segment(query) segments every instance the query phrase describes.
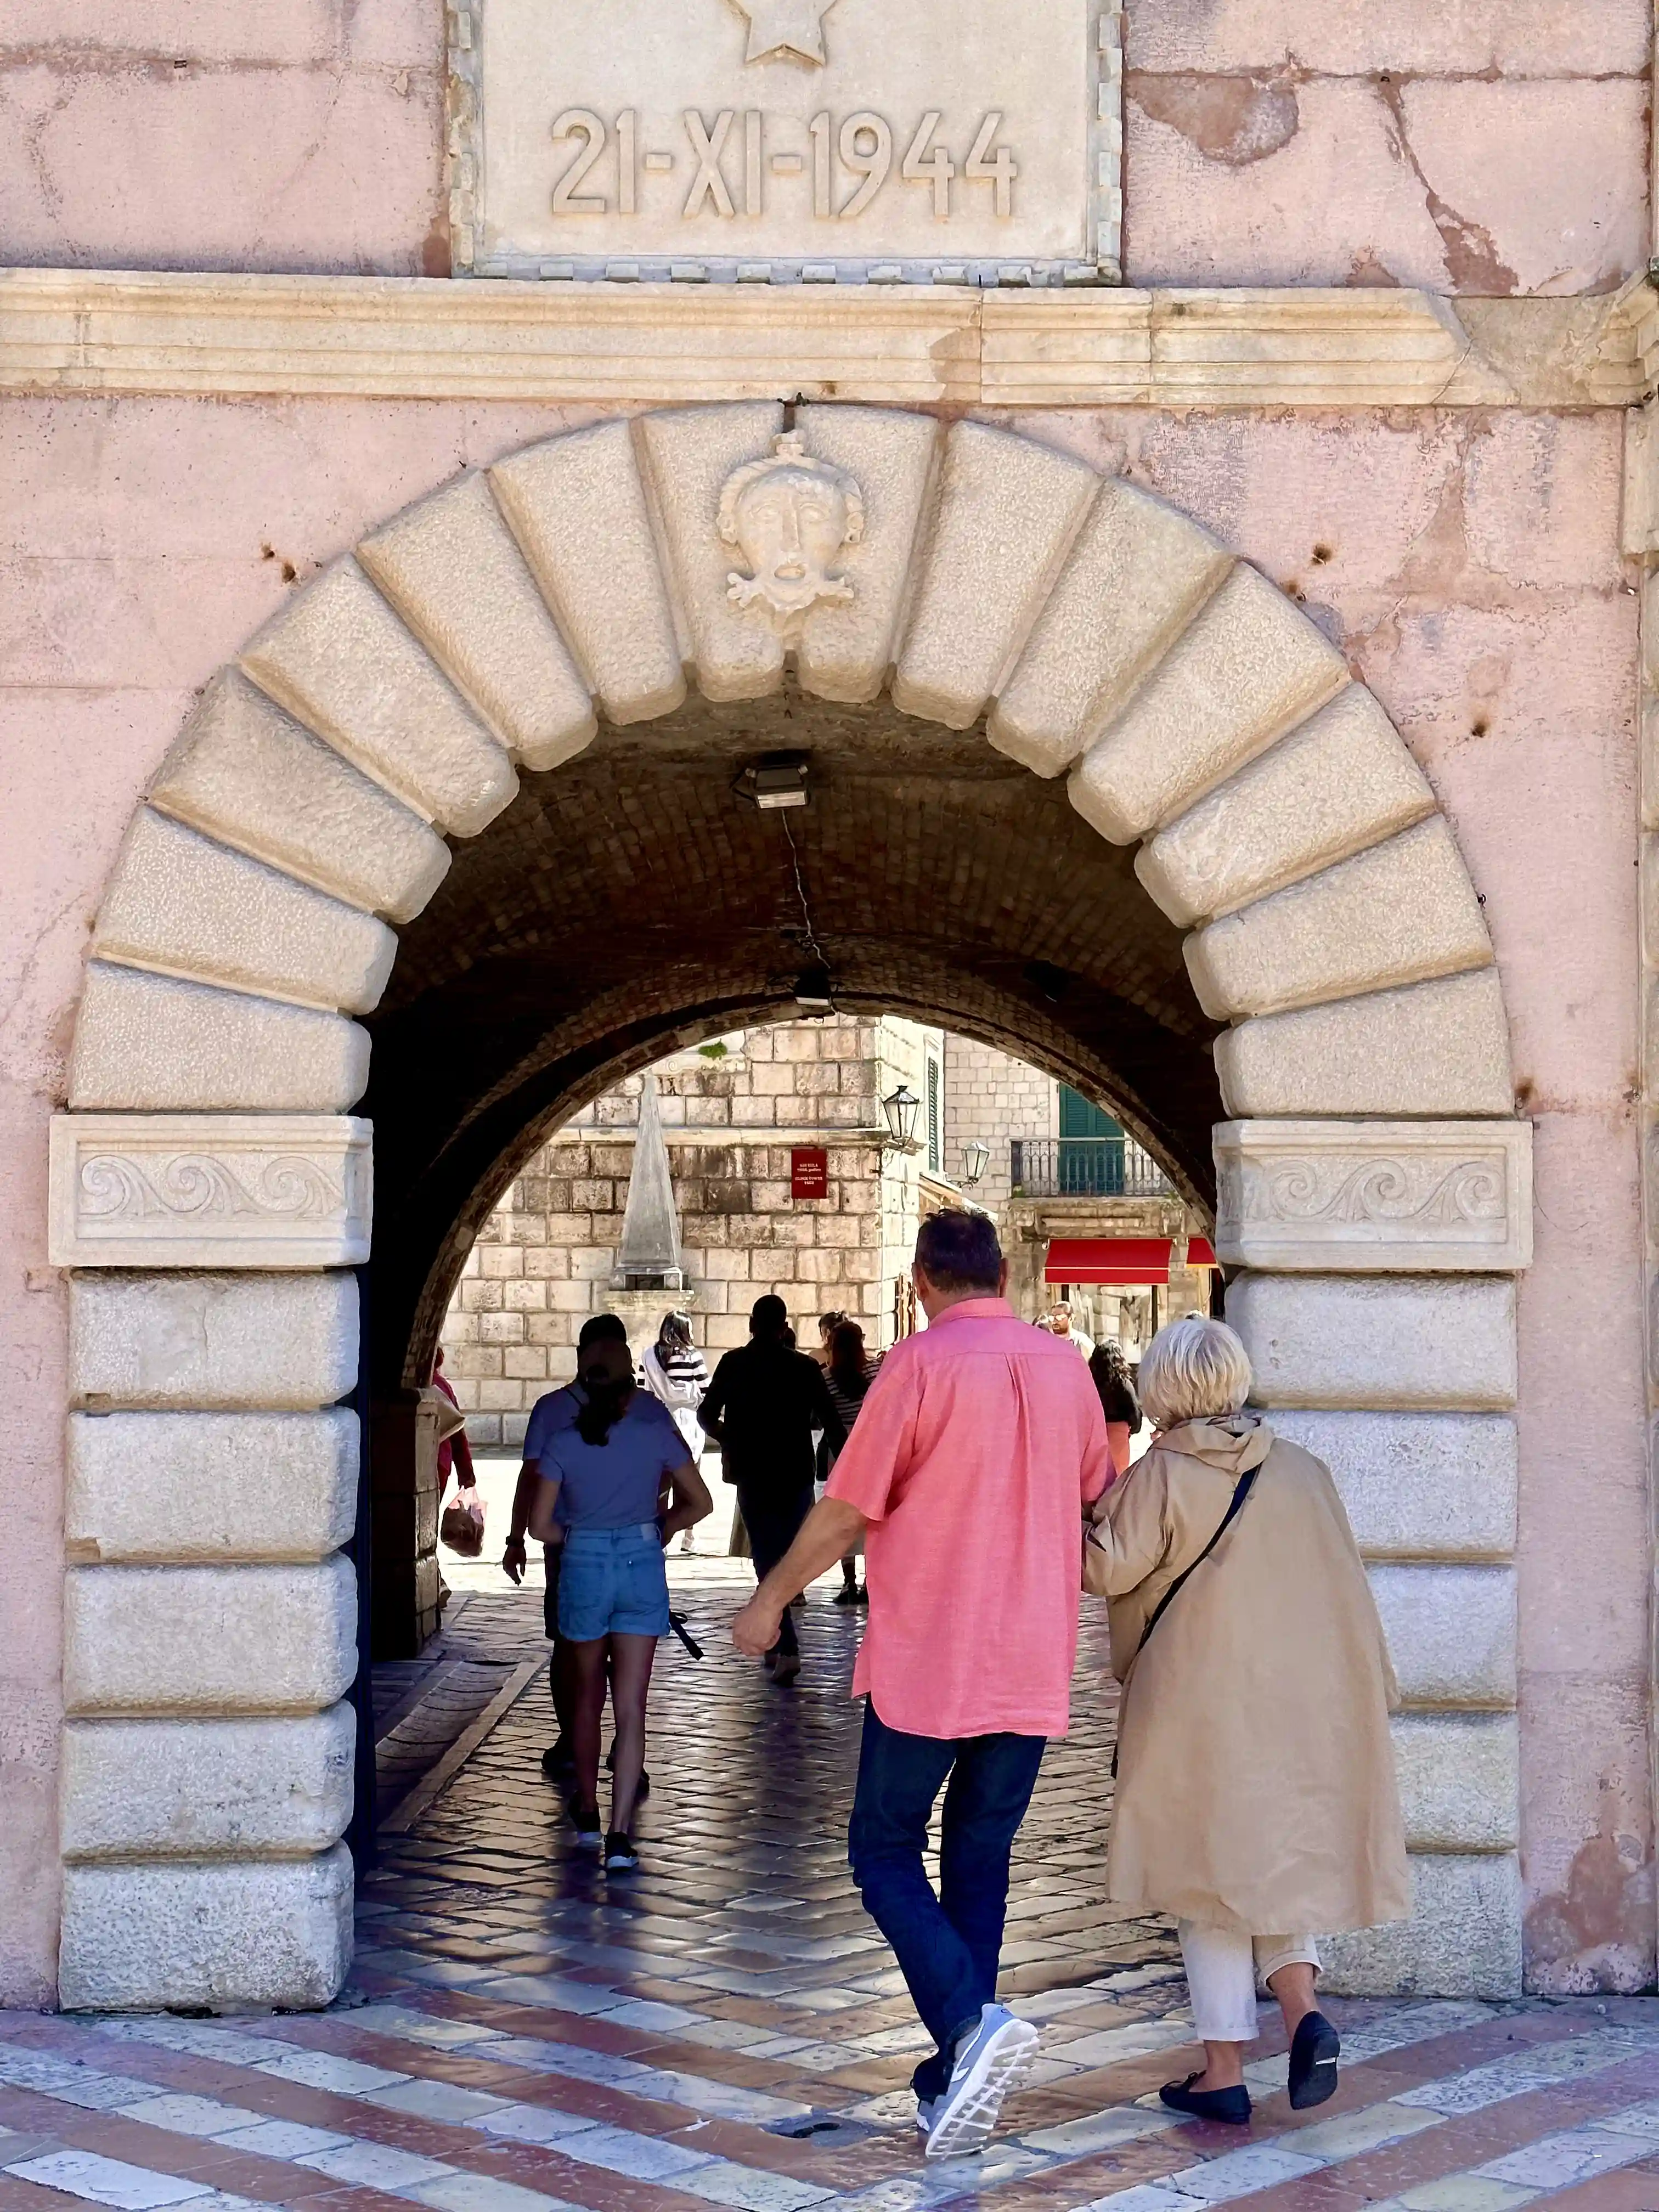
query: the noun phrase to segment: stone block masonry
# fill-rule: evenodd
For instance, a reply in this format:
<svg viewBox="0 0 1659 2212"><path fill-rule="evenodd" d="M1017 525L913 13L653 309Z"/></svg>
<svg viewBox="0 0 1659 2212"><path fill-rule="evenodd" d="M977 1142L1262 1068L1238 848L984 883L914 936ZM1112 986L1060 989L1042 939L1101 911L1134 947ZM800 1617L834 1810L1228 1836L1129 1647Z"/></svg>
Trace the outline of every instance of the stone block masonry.
<svg viewBox="0 0 1659 2212"><path fill-rule="evenodd" d="M746 1341L750 1304L769 1292L783 1297L802 1346L816 1344L817 1316L838 1308L859 1321L873 1351L893 1337L894 1284L908 1272L918 1217L917 1159L888 1143L880 1101L902 1081L923 1096L927 1033L908 1022L836 1018L747 1031L674 1056L655 1071L690 1287L683 1303L712 1369L721 1352ZM468 1257L444 1322L445 1371L467 1416L469 1438L480 1449L515 1450L536 1399L574 1375L576 1341L584 1321L617 1302L611 1278L625 1207L640 1088L636 1079L605 1093L532 1158L505 1192ZM828 1152L828 1191L821 1201L791 1199L791 1152L799 1145ZM645 1315L628 1314L641 1352L668 1293Z"/></svg>
<svg viewBox="0 0 1659 2212"><path fill-rule="evenodd" d="M1069 787L994 768L982 790L976 740L935 730L899 744L889 722L854 744L825 707L785 701L774 726L823 746L826 768L876 761L886 807L878 842L859 834L876 778L826 774L807 830L808 877L825 942L851 943L872 903L895 950L853 1002L945 1009L1164 1128L1170 1150L1196 1189L1208 1173L1198 1139L1214 1120L1179 936L1138 895L1128 845L1148 830L1189 860L1213 829L1212 801L1282 775L1286 714L1311 718L1364 679L1420 759L1470 869L1435 875L1435 914L1394 878L1357 969L1341 933L1314 948L1303 924L1352 909L1356 867L1378 845L1426 850L1418 822L1377 804L1373 754L1340 747L1354 811L1322 812L1312 844L1285 842L1251 874L1206 875L1195 917L1205 925L1212 996L1244 1016L1223 1042L1226 1109L1241 1119L1506 1119L1537 1115L1540 1164L1575 1133L1600 1164L1540 1186L1538 1268L1522 1287L1532 1359L1515 1362L1513 1314L1490 1276L1421 1273L1414 1240L1383 1274L1358 1277L1344 1243L1316 1273L1257 1253L1242 1295L1273 1406L1326 1419L1502 1421L1522 1387L1518 1633L1507 1639L1510 1568L1472 1540L1498 1542L1492 1522L1449 1530L1452 1554L1376 1565L1421 1725L1412 1740L1414 1835L1426 1923L1378 1972L1348 1968L1372 1985L1448 1988L1446 1960L1472 1956L1468 1907L1495 1905L1485 1983L1514 1988L1520 1966L1521 1864L1533 1957L1559 1976L1602 1972L1601 1923L1580 1905L1604 1894L1607 1844L1627 1866L1633 1910L1650 1864L1644 1717L1633 1727L1609 1708L1635 1682L1633 1629L1645 1638L1648 1532L1633 1533L1630 1379L1616 1365L1636 1344L1603 1299L1593 1342L1583 1261L1603 1285L1620 1243L1619 1135L1606 1111L1632 1056L1611 1009L1635 1003L1609 901L1634 889L1625 757L1609 750L1627 691L1635 608L1605 550L1619 424L1502 412L1406 428L1369 418L1049 416L1033 441L959 419L938 437L936 496L902 554L856 580L870 636L897 639L898 709L922 702L966 728L994 693L1031 709L1026 731L1081 746ZM51 1815L63 1682L37 1666L32 1643L55 1660L61 1410L140 1418L315 1415L337 1402L357 1370L315 1271L278 1284L269 1253L245 1275L246 1240L228 1212L216 1224L217 1266L175 1291L146 1267L179 1269L176 1248L137 1261L106 1306L40 1267L44 1120L65 1095L76 1114L344 1115L361 1095L369 1033L352 1020L376 980L377 933L434 860L424 823L461 839L509 807L528 744L563 743L568 726L531 728L495 680L498 532L475 532L477 580L459 628L428 568L393 556L374 577L387 514L459 465L498 463L490 495L609 724L673 709L695 678L698 726L732 727L775 664L734 653L726 573L657 509L674 426L578 427L493 410L489 430L433 412L426 443L368 410L288 410L289 447L262 409L21 403L20 538L27 540L29 605L12 682L45 742L28 749L23 848L57 917L20 957L19 1224L6 1231L28 1382L18 1407L27 1630L10 1646L40 1753L8 1765L0 1850L30 1886L21 1934L0 1951L0 1990L21 1987L16 1960L39 1978L61 1894L64 1995L108 1996L86 1979L89 1946L124 1906L133 1929L201 1930L204 1949L149 1953L134 1970L148 2002L271 2001L258 1946L237 1942L237 1913L258 1910L292 1947L279 1965L291 2002L337 1984L331 1813L304 1829L304 1878L269 1875L291 1844L274 1817L252 1849L188 1894L145 1842L142 1875L76 1861L67 1885L38 1872L59 1829ZM758 944L784 910L724 776L684 773L675 787L680 872L619 834L592 855L570 847L627 785L576 759L555 802L525 776L521 800L474 856L460 847L431 919L404 930L392 1000L376 1020L378 1127L386 1162L414 1132L390 1076L398 1018L446 977L538 959L556 927L567 967L599 941L627 963L580 1038L549 1039L562 1063L634 1066L644 1038L702 1040L693 1005L775 1005L770 950L766 972L738 972L708 951L708 988L664 969L659 942L635 929L647 878L663 912L740 924ZM349 1655L307 1678L285 1663L252 1705L240 1674L191 1674L149 1647L143 1680L117 1657L90 1663L79 1626L152 1594L179 1620L201 1620L234 1583L246 1610L286 1591L324 1613L328 1559L269 1557L257 1516L226 1521L226 1556L72 1562L71 1726L112 1732L84 1770L89 1805L150 1721L210 1729L305 1723L313 1774ZM356 814L364 781L386 793L395 848L385 866L346 878L348 838L295 836L278 854L264 776L236 787L162 781L155 814L180 833L119 830L204 679L246 636L243 674L273 708L258 727L274 762L301 726L351 772L312 780L326 806ZM1202 600L1214 562L1206 544L1144 610L1158 665L1075 726L1047 680L1046 608L1109 549L1109 471L1171 498L1233 564ZM816 1097L811 1127L852 1139L870 1127L885 1078L847 1094L796 1090L791 1060L751 1103L744 1141L784 1152ZM1126 1053L1136 1033L1181 1041L1187 1076L1161 1044L1138 1086L1103 1045L1082 1047L1091 1013L1077 993L1069 1014L1035 965L1065 964L1121 998ZM101 497L62 510L78 450L100 488L123 467L130 413L169 441L153 495L124 536L121 508ZM531 1273L548 1243L499 1247L501 1328L538 1280L592 1297L606 1254L586 1246L562 1277ZM739 1325L757 1261L820 1249L733 1215L724 1249L746 1257L748 1279L726 1277L726 1323ZM1274 612L1248 692L1218 679L1237 656L1237 608L1275 582L1297 611ZM678 1145L737 1142L738 1100L712 1089L684 1115ZM859 460L872 551L887 559L898 474ZM810 1263L878 1283L896 1251L885 1237L831 1247ZM1478 1671L1437 1637L1440 1603L1483 1601ZM601 1156L570 1178L572 1213L616 1213L617 1175ZM1521 1714L1522 1860L1505 1840L1506 1715ZM1179 789L1152 737L1175 685L1192 710L1182 717ZM457 1162L475 1191L466 1237L518 1161ZM741 415L765 450L755 385L691 441L706 456ZM1577 1457L1553 1449L1547 1421L1571 1412L1595 1435ZM61 762L99 763L65 831ZM495 884L556 886L556 909L477 896ZM1448 1801L1448 1769L1480 1746L1479 1795ZM643 617L653 604L672 617L660 687ZM981 941L1008 981L981 988L961 954ZM177 902L185 866L223 926ZM244 542L214 536L210 501L240 516ZM1201 888L1170 866L1163 885L1184 911ZM204 611L183 624L158 593L164 580ZM310 1541L330 1540L325 1455ZM326 565L285 600L278 579L300 580L292 554ZM1116 852L1088 838L1088 817L1127 836ZM1472 903L1491 923L1495 965L1485 964ZM1469 1337L1455 1359L1436 1342L1449 1322ZM243 889L272 917L251 940ZM837 427L876 450L860 410ZM948 836L927 791L949 782ZM1559 1373L1595 1371L1595 1387L1564 1392ZM1587 1650L1583 1592L1592 1590L1596 1648ZM800 1059L827 1081L822 1036Z"/></svg>

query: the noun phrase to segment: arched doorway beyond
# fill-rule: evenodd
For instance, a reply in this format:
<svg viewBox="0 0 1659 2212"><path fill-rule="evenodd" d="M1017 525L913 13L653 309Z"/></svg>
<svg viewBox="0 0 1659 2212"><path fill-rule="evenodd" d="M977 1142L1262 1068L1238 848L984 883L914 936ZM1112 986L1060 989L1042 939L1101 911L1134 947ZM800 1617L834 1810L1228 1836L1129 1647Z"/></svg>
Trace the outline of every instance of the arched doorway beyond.
<svg viewBox="0 0 1659 2212"><path fill-rule="evenodd" d="M52 1129L53 1259L73 1276L61 1996L102 2007L324 2002L348 1965L354 1581L345 1558L356 1491L357 1291L371 1227L366 1031L409 921L530 775L556 770L611 727L674 714L691 685L715 708L765 699L788 683L826 708L967 732L1066 790L1078 816L1134 859L1143 890L1186 938L1186 969L1217 1039L1216 1244L1268 1407L1334 1464L1372 1568L1407 1701L1396 1729L1419 1900L1410 1927L1339 1947L1347 1986L1506 1996L1521 1985L1514 1605L1514 1274L1530 1255L1529 1129L1514 1118L1504 1012L1480 908L1434 795L1376 702L1297 607L1182 515L1057 449L981 424L883 410L755 402L610 422L533 447L407 509L315 580L210 685L136 817L99 916L76 1037L70 1105Z"/></svg>

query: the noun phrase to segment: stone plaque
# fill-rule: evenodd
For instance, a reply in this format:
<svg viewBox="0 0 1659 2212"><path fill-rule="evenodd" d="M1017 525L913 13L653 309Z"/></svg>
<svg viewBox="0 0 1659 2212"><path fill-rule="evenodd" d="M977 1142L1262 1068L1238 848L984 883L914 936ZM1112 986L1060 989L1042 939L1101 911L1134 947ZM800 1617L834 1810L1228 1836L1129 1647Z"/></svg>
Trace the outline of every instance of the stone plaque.
<svg viewBox="0 0 1659 2212"><path fill-rule="evenodd" d="M477 274L586 280L1049 283L1115 281L1118 275L1121 13L1101 0L462 0L451 9L451 210L454 266Z"/></svg>

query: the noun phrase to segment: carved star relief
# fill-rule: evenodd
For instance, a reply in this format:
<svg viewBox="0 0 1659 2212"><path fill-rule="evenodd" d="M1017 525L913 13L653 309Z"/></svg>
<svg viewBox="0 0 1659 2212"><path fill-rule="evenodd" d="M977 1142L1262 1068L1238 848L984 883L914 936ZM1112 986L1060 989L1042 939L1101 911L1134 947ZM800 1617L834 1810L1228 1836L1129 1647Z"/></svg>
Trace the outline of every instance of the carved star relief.
<svg viewBox="0 0 1659 2212"><path fill-rule="evenodd" d="M750 30L745 64L776 56L792 55L814 65L823 65L826 61L822 19L836 0L732 0L740 13L750 21Z"/></svg>

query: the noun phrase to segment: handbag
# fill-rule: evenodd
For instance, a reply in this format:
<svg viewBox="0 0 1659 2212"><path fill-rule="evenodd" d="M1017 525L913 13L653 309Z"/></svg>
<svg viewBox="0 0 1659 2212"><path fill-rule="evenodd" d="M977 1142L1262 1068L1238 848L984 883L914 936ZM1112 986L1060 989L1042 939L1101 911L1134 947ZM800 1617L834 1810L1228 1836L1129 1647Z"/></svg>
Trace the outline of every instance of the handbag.
<svg viewBox="0 0 1659 2212"><path fill-rule="evenodd" d="M481 1555L484 1539L484 1506L475 1486L460 1486L442 1511L440 1533L444 1544L459 1556L474 1559Z"/></svg>
<svg viewBox="0 0 1659 2212"><path fill-rule="evenodd" d="M1194 1571L1210 1557L1248 1499L1260 1468L1249 1468L1239 1480L1223 1518L1198 1556L1172 1581L1145 1626L1130 1664L1131 1668L1137 1663L1152 1634L1173 1601ZM1118 1774L1118 1741L1115 1739L1110 1772L1115 1781ZM1122 1711L1120 1704L1119 1723L1121 1731Z"/></svg>

